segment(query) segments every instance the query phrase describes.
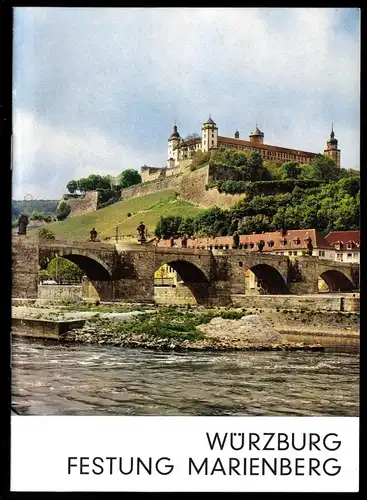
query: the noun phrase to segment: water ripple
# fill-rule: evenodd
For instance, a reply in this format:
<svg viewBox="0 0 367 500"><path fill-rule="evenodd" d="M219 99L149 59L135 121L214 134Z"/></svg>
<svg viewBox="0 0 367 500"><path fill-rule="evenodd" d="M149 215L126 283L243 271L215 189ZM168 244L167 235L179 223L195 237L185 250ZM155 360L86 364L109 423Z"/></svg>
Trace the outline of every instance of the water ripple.
<svg viewBox="0 0 367 500"><path fill-rule="evenodd" d="M106 346L65 346L33 340L17 339L12 345L13 371L13 404L21 414L43 415L248 415L357 416L359 411L359 356L357 352L279 352L191 353L153 352Z"/></svg>

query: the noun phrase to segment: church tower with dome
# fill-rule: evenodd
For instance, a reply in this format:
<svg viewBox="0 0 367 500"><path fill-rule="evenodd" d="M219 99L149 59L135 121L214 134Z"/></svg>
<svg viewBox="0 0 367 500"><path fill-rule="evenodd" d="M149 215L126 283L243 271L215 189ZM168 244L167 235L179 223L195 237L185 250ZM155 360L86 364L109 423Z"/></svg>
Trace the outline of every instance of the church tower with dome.
<svg viewBox="0 0 367 500"><path fill-rule="evenodd" d="M333 159L336 165L336 166L340 168L340 151L338 148L338 141L335 137L335 134L333 129L333 125L332 123L330 136L327 142L327 147L325 151L324 149L324 155Z"/></svg>

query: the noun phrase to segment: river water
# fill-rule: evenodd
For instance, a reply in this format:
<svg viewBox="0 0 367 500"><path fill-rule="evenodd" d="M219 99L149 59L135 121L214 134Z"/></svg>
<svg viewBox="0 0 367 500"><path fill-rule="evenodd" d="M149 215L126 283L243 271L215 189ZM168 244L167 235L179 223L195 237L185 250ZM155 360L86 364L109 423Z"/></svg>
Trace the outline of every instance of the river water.
<svg viewBox="0 0 367 500"><path fill-rule="evenodd" d="M211 353L207 352L185 353L161 352L105 346L64 344L19 338L15 338L12 345L12 404L21 415L187 415L297 416L359 416L359 352L351 347L326 350L325 352L253 352Z"/></svg>

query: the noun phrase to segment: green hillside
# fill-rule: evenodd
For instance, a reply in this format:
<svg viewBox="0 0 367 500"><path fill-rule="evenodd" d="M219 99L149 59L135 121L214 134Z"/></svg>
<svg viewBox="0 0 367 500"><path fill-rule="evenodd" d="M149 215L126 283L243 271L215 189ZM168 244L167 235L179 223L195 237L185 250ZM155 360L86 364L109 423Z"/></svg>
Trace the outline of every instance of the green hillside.
<svg viewBox="0 0 367 500"><path fill-rule="evenodd" d="M64 221L47 224L47 228L54 232L57 239L87 240L91 229L95 227L98 233L98 239L102 241L107 238L115 236L116 225L118 226L120 235L136 237L136 229L142 220L147 228L149 234L153 235L156 223L160 216L175 215L188 216L199 212L203 210L187 202L180 200L174 190L168 190L120 202L119 202L99 210L83 215L71 218ZM132 214L131 217L127 217L128 212Z"/></svg>

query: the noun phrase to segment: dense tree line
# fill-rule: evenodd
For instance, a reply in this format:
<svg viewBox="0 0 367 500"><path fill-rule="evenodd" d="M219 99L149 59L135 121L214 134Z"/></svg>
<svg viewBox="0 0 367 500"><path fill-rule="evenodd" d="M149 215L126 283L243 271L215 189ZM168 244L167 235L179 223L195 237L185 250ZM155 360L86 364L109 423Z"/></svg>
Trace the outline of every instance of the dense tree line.
<svg viewBox="0 0 367 500"><path fill-rule="evenodd" d="M262 181L271 180L271 174L263 165L261 154L258 151L250 152L239 150L221 148L214 157L210 160L210 164L214 171L222 169L231 174L233 180L238 181Z"/></svg>
<svg viewBox="0 0 367 500"><path fill-rule="evenodd" d="M203 237L232 235L237 231L242 234L257 232L278 230L282 228L291 229L306 229L313 228L324 233L331 231L348 230L359 230L360 192L360 176L351 176L328 182L315 187L304 189L297 186L291 192L268 195L249 195L242 201L230 209L226 210L215 207L205 210L194 216L186 217L175 216L161 217L158 222L155 231L156 236L160 238L191 236L203 236Z"/></svg>
<svg viewBox="0 0 367 500"><path fill-rule="evenodd" d="M19 215L21 214L28 215L31 219L33 214L43 214L51 217L55 214L59 201L57 200L12 200L12 219L18 219Z"/></svg>
<svg viewBox="0 0 367 500"><path fill-rule="evenodd" d="M215 159L210 162L211 165L224 168L226 172L231 172L232 176L230 180L215 179L208 183L207 189L216 188L221 192L229 194L267 194L271 192L291 192L296 185L305 188L313 187L319 184L338 181L340 179L358 175L358 171L338 168L333 160L323 155L319 155L312 159L311 164L301 164L292 161L286 162L279 166L275 165L263 164L261 156L258 152L249 153L233 150L220 150Z"/></svg>
<svg viewBox="0 0 367 500"><path fill-rule="evenodd" d="M109 175L105 176L92 174L85 178L81 178L77 180L71 180L67 183L66 188L70 194L74 194L78 192L82 194L86 193L87 191L104 190L112 192L119 190L141 183L142 181L141 177L138 171L133 169L126 169L116 177L113 177Z"/></svg>

